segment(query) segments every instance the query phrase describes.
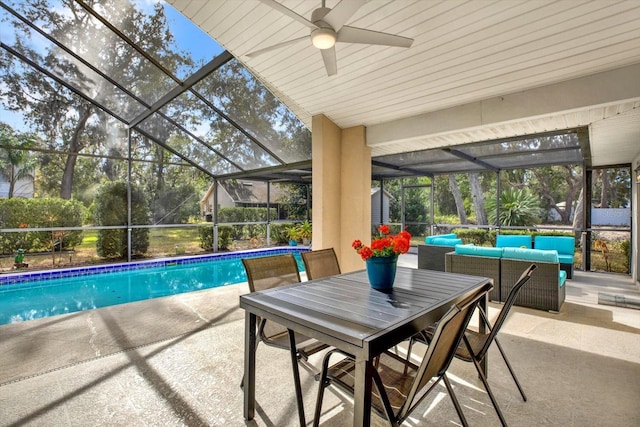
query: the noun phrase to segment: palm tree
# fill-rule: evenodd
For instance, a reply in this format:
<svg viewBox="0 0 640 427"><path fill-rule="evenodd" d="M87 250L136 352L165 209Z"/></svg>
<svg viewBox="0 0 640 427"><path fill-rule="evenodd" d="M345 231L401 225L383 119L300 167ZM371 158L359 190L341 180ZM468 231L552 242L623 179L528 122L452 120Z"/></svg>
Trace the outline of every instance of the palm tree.
<svg viewBox="0 0 640 427"><path fill-rule="evenodd" d="M501 193L500 200L500 225L505 226L528 226L535 225L536 221L539 221L540 210L539 199L526 189L515 189L511 188ZM489 199L486 204L489 212L488 216L491 223L496 225L496 203L495 199Z"/></svg>
<svg viewBox="0 0 640 427"><path fill-rule="evenodd" d="M32 134L24 133L17 133L7 126L2 126L0 129L0 174L9 184L8 198L12 198L14 194L16 184L19 180L27 178L33 178L33 173L36 166L36 159L28 150L35 145L36 138Z"/></svg>

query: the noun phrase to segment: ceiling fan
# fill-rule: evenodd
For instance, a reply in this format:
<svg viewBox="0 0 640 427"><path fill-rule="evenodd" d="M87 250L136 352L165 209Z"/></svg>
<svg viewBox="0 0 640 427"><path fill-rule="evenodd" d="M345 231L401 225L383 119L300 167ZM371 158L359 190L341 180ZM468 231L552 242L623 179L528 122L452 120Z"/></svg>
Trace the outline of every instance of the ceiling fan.
<svg viewBox="0 0 640 427"><path fill-rule="evenodd" d="M270 51L276 49L305 40L311 40L312 44L320 50L328 76L337 75L337 65L335 49L336 42L369 44L409 48L413 42L413 39L396 35L359 28L344 25L367 0L341 0L333 9L325 7L325 0L322 0L322 6L312 11L311 21L273 0L260 0L261 2L310 28L310 35L297 38L273 45L247 54L248 57L254 57Z"/></svg>

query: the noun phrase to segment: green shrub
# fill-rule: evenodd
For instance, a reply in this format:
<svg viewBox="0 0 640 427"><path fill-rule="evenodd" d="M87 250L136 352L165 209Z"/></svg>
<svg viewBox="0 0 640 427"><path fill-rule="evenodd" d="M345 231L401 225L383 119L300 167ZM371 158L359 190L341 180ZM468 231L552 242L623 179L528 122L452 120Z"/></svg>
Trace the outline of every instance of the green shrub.
<svg viewBox="0 0 640 427"><path fill-rule="evenodd" d="M0 199L0 228L31 228L82 227L83 219L86 215L84 207L79 201L54 198L28 199L10 198L12 199ZM57 232L48 231L0 233L0 251L4 254L13 254L19 247L28 252L45 251L68 249L72 249L82 243L82 231L78 230Z"/></svg>
<svg viewBox="0 0 640 427"><path fill-rule="evenodd" d="M95 215L97 226L127 226L127 182L117 181L103 184L99 188L96 196ZM126 258L128 251L128 234L126 228L120 229L99 229L96 245L97 252L100 257L115 257ZM150 215L144 193L139 187L131 185L131 211L133 224L148 224ZM145 229L133 228L132 233L131 255L136 256L143 255L147 251L149 244L149 229Z"/></svg>
<svg viewBox="0 0 640 427"><path fill-rule="evenodd" d="M222 225L218 227L218 246L219 250L226 250L230 247L233 242L232 233L233 235L233 228L229 226Z"/></svg>
<svg viewBox="0 0 640 427"><path fill-rule="evenodd" d="M208 251L213 249L213 225L208 225L206 226L199 226L198 228L199 244L202 249Z"/></svg>
<svg viewBox="0 0 640 427"><path fill-rule="evenodd" d="M461 238L466 245L472 243L479 246L489 245L491 246L495 246L495 231L490 231L486 229L469 229L466 228L462 229L452 229L451 232L457 234L458 238Z"/></svg>
<svg viewBox="0 0 640 427"><path fill-rule="evenodd" d="M230 208L221 208L218 212L218 223L224 223L259 222L265 222L267 218L267 208L249 207L234 207ZM233 231L232 236L233 240L249 239L254 237L266 235L266 226L262 224L245 224L243 225L235 225L231 226ZM270 208L270 218L277 218L277 209Z"/></svg>
<svg viewBox="0 0 640 427"><path fill-rule="evenodd" d="M619 243L619 244L624 257L623 263L627 270L628 273L629 269L629 264L630 258L631 244L630 240L625 240Z"/></svg>
<svg viewBox="0 0 640 427"><path fill-rule="evenodd" d="M233 241L232 235L233 237L234 227L223 225L218 227L218 250L227 250L231 245ZM213 250L213 226L211 225L197 227L198 231L201 248L208 251Z"/></svg>
<svg viewBox="0 0 640 427"><path fill-rule="evenodd" d="M289 224L279 223L275 223L270 225L270 238L272 243L279 244L284 244L288 243L289 238L288 233Z"/></svg>

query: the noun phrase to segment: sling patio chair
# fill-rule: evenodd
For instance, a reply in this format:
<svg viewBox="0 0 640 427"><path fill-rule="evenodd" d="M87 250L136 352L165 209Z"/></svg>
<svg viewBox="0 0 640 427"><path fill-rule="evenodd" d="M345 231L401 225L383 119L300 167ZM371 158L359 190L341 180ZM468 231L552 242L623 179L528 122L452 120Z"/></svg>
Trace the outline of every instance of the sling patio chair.
<svg viewBox="0 0 640 427"><path fill-rule="evenodd" d="M299 333L295 334L283 326L271 321L257 317L258 327L256 347L261 341L267 345L289 351L292 355L292 365L294 382L300 422L304 424L304 406L302 400L302 388L300 384L300 375L297 362L305 361L313 354L325 349L328 345ZM261 291L282 286L300 283L300 273L295 259L292 254L284 254L253 258L242 258L242 263L247 274L250 292ZM296 356L294 361L292 349L295 344ZM244 375L239 386L244 387Z"/></svg>
<svg viewBox="0 0 640 427"><path fill-rule="evenodd" d="M250 291L254 292L301 282L296 261L292 254L284 254L272 256L242 259L247 275ZM258 319L258 339L268 345L288 350L290 349L287 329L277 323L263 319ZM299 358L307 360L309 355L313 354L327 347L326 345L300 334L296 334L296 346Z"/></svg>
<svg viewBox="0 0 640 427"><path fill-rule="evenodd" d="M502 425L506 426L506 422L490 387L481 364L488 352L490 346L494 341L524 401L527 400L525 393L516 376L497 337L497 335L517 297L519 292L531 277L534 270L538 267L532 263L521 275L509 294L500 312L492 326L487 315L481 308L479 311L480 315L488 330L485 334L469 329L466 330L463 338L463 342L458 348L456 352L455 357L461 360L474 363L476 369L498 415L501 421ZM410 358L412 345L414 341L422 341L428 344L432 339L434 332L433 328L429 328L423 334L419 334L413 337L409 345L407 358Z"/></svg>
<svg viewBox="0 0 640 427"><path fill-rule="evenodd" d="M310 280L340 274L341 272L335 251L332 247L328 249L326 249L304 252L301 255L305 268L308 280Z"/></svg>
<svg viewBox="0 0 640 427"><path fill-rule="evenodd" d="M463 426L468 425L450 382L447 377L446 373L458 347L473 313L480 299L485 297L492 288L492 284L487 284L458 304L454 304L437 323L430 345L426 348L424 356L419 366L388 350L380 354L372 371L373 384L371 400L372 408L381 415L386 416L393 427L401 424L435 387L439 382L443 381ZM314 426L318 425L321 413L324 390L328 385L333 384L353 395L355 378L354 374L356 362L352 356L336 349L330 351L325 355L320 379L314 419ZM330 357L337 352L346 357L329 367Z"/></svg>
<svg viewBox="0 0 640 427"><path fill-rule="evenodd" d="M301 282L296 261L292 254L284 254L271 256L251 258L243 258L242 262L246 271L250 291L254 292ZM267 345L287 350L289 351L291 338L286 328L272 321L268 321L258 317L258 339L255 343L263 342ZM298 360L307 361L309 356L328 347L327 345L298 333L295 333L295 343ZM295 373L298 366L294 366Z"/></svg>

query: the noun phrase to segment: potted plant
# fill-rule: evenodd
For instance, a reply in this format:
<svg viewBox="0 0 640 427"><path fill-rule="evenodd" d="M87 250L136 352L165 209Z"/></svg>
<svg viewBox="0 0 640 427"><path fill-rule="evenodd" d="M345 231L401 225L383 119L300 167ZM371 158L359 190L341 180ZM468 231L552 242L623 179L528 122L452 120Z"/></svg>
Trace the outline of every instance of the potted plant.
<svg viewBox="0 0 640 427"><path fill-rule="evenodd" d="M289 245L292 246L297 246L300 235L297 227L296 226L292 226L287 229L287 233L289 240Z"/></svg>
<svg viewBox="0 0 640 427"><path fill-rule="evenodd" d="M393 287L395 276L398 255L408 253L410 246L411 234L406 231L401 231L396 235L391 235L389 227L385 225L378 226L379 236L373 238L370 246L366 246L359 240L354 240L352 246L366 263L366 268L370 284L372 288L380 290L387 290Z"/></svg>
<svg viewBox="0 0 640 427"><path fill-rule="evenodd" d="M312 225L309 221L305 221L297 226L297 230L299 235L299 238L301 238L304 245L309 245L312 235Z"/></svg>

